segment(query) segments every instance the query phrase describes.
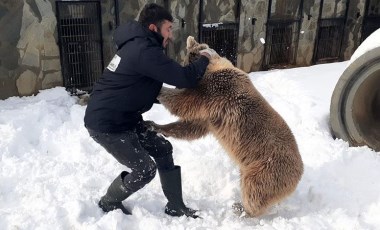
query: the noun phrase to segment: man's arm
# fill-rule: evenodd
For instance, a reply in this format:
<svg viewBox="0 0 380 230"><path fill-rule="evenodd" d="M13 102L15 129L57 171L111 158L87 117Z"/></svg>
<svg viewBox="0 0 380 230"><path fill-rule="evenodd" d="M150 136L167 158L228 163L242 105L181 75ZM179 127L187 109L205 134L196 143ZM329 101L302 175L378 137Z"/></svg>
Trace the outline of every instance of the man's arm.
<svg viewBox="0 0 380 230"><path fill-rule="evenodd" d="M198 81L204 74L209 63L209 59L205 56L202 55L198 60L184 67L175 61L171 59L164 54L160 48L152 47L143 51L140 55L138 65L137 67L140 73L144 75L165 83L171 85L182 88L192 88L196 86Z"/></svg>

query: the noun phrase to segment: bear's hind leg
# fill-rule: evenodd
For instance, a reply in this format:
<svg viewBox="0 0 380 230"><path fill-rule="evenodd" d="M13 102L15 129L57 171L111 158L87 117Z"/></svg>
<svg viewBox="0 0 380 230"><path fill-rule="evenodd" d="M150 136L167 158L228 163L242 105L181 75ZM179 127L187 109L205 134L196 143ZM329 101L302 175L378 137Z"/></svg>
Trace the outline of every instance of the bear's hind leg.
<svg viewBox="0 0 380 230"><path fill-rule="evenodd" d="M260 216L265 213L266 209L267 209L268 205L265 204L265 200L261 197L257 190L248 185L248 186L243 184L241 185L242 193L242 204L244 208L244 211L251 217L256 217Z"/></svg>
<svg viewBox="0 0 380 230"><path fill-rule="evenodd" d="M244 207L244 211L251 217L257 217L263 215L270 206L274 204L277 200L273 190L273 186L269 185L274 182L270 181L272 179L267 177L268 172L263 169L262 164L259 163L254 166L247 169L241 171L241 183L242 203Z"/></svg>

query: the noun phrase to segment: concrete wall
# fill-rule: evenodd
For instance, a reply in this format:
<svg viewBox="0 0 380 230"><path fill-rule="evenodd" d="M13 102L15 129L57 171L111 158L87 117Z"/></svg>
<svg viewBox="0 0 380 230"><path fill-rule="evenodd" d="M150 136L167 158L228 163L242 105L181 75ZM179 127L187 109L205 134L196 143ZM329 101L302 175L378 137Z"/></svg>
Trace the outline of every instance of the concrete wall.
<svg viewBox="0 0 380 230"><path fill-rule="evenodd" d="M105 0L101 1L102 23L102 27L103 49L103 53L104 65L106 66L110 60L111 60L116 50L116 48L113 42L112 35L113 32L116 27L116 22L115 6L115 2L113 1L108 1L110 0L104 1Z"/></svg>

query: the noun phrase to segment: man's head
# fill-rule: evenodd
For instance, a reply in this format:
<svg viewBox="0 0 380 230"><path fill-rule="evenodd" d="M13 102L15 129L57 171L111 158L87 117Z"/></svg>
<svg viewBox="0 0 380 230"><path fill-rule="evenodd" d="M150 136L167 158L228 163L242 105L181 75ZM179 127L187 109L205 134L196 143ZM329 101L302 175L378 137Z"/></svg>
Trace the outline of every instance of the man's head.
<svg viewBox="0 0 380 230"><path fill-rule="evenodd" d="M144 7L140 14L139 21L142 25L150 30L158 33L164 38L163 43L163 47L166 47L169 42L172 38L172 30L173 18L171 14L164 8L163 7L153 3L152 3L144 6Z"/></svg>

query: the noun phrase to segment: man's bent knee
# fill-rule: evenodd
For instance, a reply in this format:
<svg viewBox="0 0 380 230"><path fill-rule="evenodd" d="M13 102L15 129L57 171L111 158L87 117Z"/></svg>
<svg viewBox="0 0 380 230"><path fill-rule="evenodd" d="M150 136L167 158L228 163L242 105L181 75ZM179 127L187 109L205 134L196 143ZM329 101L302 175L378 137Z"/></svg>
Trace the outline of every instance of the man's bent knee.
<svg viewBox="0 0 380 230"><path fill-rule="evenodd" d="M125 177L124 182L127 187L134 191L136 191L140 189L150 182L151 181L152 181L155 176L157 171L157 167L154 161L150 160L149 162L145 162L145 164L140 167L135 168L129 175Z"/></svg>
<svg viewBox="0 0 380 230"><path fill-rule="evenodd" d="M172 144L168 141L164 139L162 139L155 145L154 149L153 149L149 151L149 155L155 158L159 158L166 157L172 154L173 150Z"/></svg>
<svg viewBox="0 0 380 230"><path fill-rule="evenodd" d="M143 171L143 178L145 178L145 180L149 182L154 179L155 176L157 171L157 167L155 162L153 161L152 161L148 164L147 164Z"/></svg>

